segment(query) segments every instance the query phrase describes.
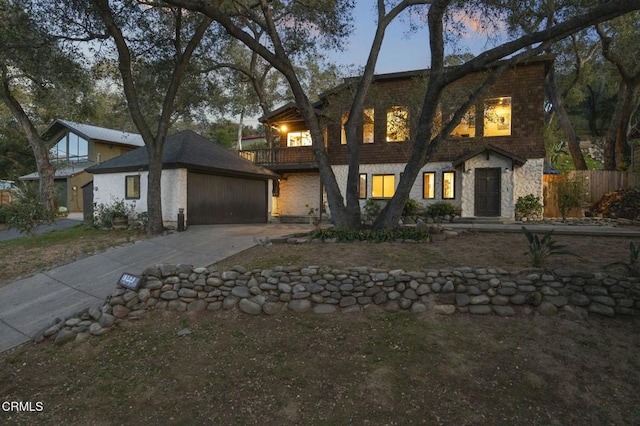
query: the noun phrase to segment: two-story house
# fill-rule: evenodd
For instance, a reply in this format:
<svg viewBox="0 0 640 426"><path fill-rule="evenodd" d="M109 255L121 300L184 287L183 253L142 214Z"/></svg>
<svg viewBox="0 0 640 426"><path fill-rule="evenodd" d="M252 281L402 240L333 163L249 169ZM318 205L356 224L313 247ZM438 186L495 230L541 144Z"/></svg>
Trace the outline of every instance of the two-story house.
<svg viewBox="0 0 640 426"><path fill-rule="evenodd" d="M517 198L531 193L542 198L545 149L543 140L544 124L544 82L552 61L547 58L538 58L505 71L479 102L469 109L459 124L422 168L409 196L424 205L441 201L450 202L460 208L462 217L488 217L512 219ZM360 145L360 198L363 204L367 198L384 200L392 197L411 152L420 106L427 86L428 70L377 75L368 93L358 134ZM318 170L311 147L310 135L295 105L290 103L264 116L259 120L273 133L274 147L270 149L243 150L240 154L282 176L273 186L272 217L299 218L327 208ZM323 94L315 107L325 124L325 146L343 195L346 189L348 154L344 129L348 111L351 81L347 79L344 84ZM453 106L459 99L466 98L471 88L487 75L488 70L465 78L448 88L441 98L434 130L442 125L442 118L453 115Z"/></svg>
<svg viewBox="0 0 640 426"><path fill-rule="evenodd" d="M89 167L113 158L144 145L142 138L139 134L128 133L123 131L76 123L64 120L55 120L42 134L43 140L48 141L52 147L50 151L51 162L56 166L55 177L55 186L58 206L69 212L83 212L84 197L82 188L92 181L92 175L84 171ZM32 181L40 179L37 172L18 178L23 181ZM91 206L92 200L87 200Z"/></svg>

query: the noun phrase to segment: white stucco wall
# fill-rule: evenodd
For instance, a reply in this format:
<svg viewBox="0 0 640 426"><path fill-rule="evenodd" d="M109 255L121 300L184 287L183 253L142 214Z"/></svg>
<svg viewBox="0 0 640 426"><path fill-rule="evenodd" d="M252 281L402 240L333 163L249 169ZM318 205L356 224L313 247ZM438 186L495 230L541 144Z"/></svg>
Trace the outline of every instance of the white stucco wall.
<svg viewBox="0 0 640 426"><path fill-rule="evenodd" d="M310 209L319 209L320 205L320 179L319 174L307 173L298 173L294 174L285 174L280 181L280 197L272 197L272 205L271 207L272 215L279 216L307 216Z"/></svg>
<svg viewBox="0 0 640 426"><path fill-rule="evenodd" d="M147 203L148 171L131 172L100 174L94 174L94 204L110 204L117 200L125 199L125 176L140 175L140 200L124 200L127 205L134 205L134 212L139 213L147 211ZM178 208L184 208L187 215L187 169L172 169L162 171L161 188L163 219L165 226L176 226Z"/></svg>
<svg viewBox="0 0 640 426"><path fill-rule="evenodd" d="M462 174L462 217L473 217L475 210L475 177L474 168L498 168L502 169L501 180L501 218L515 218L515 203L520 196L531 194L538 196L542 199L543 177L543 167L544 159L537 159L527 160L523 166L513 168L511 160L495 153L491 153L488 160L485 152L465 162L465 170Z"/></svg>

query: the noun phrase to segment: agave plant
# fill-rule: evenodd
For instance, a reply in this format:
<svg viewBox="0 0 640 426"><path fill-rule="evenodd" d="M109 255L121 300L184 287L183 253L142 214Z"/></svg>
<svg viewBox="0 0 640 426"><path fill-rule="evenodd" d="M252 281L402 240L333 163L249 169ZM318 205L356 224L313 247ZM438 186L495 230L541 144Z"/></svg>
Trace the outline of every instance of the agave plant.
<svg viewBox="0 0 640 426"><path fill-rule="evenodd" d="M624 266L630 274L631 276L638 277L640 276L640 245L636 246L633 242L630 242L629 251L629 262L616 262L606 265L605 267L619 266Z"/></svg>
<svg viewBox="0 0 640 426"><path fill-rule="evenodd" d="M566 255L579 256L573 252L568 250L566 246L558 244L552 237L553 230L549 231L541 238L537 235L532 233L524 227L521 227L529 243L529 252L525 254L530 256L533 267L543 267L549 257L553 255Z"/></svg>

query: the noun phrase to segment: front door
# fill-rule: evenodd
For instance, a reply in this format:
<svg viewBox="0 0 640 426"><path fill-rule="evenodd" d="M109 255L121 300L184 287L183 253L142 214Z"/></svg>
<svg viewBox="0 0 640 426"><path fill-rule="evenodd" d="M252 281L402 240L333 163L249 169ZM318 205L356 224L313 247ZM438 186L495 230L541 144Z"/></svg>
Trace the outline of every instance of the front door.
<svg viewBox="0 0 640 426"><path fill-rule="evenodd" d="M475 216L480 217L498 217L501 213L501 168L475 168Z"/></svg>

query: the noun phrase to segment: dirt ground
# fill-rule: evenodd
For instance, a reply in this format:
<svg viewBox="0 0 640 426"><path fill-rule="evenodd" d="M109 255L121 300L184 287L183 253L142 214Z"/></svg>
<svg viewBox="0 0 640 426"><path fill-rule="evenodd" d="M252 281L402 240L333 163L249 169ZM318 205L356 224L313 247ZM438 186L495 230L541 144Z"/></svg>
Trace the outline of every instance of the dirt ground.
<svg viewBox="0 0 640 426"><path fill-rule="evenodd" d="M463 314L441 316L429 311L419 315L372 310L355 314L250 316L233 311L186 313L151 311L139 321L124 321L104 336L58 347L49 343L24 345L0 355L0 403L16 401L31 402L32 411L0 411L0 424L69 424L73 425L168 424L281 425L285 424L448 425L495 425L640 424L640 407L636 393L640 385L640 317L607 319L592 315L588 321L571 321L559 316L548 318L536 314L509 318ZM517 269L530 266L526 253L526 240L522 234L482 234L478 233L432 244L278 244L250 249L222 262L219 266L241 264L249 268L295 265L367 266L411 270L465 265ZM556 237L582 257L558 257L550 259L548 267L597 271L613 261L628 259L629 238Z"/></svg>
<svg viewBox="0 0 640 426"><path fill-rule="evenodd" d="M267 268L276 265L306 266L320 264L327 265L337 268L364 266L387 269L402 269L413 271L429 268L438 268L462 266L479 267L499 267L511 271L532 267L528 251L528 243L523 233L499 233L465 232L452 239L431 243L404 244L400 243L345 243L296 245L292 244L276 244L268 247L258 246L226 259L221 263L221 267L228 267L237 264L242 264L250 268ZM575 236L558 235L553 237L558 243L564 245L578 256L551 256L545 267L550 270L561 268L581 271L623 273L624 269L608 266L613 262L629 262L629 243L635 240L631 238Z"/></svg>

